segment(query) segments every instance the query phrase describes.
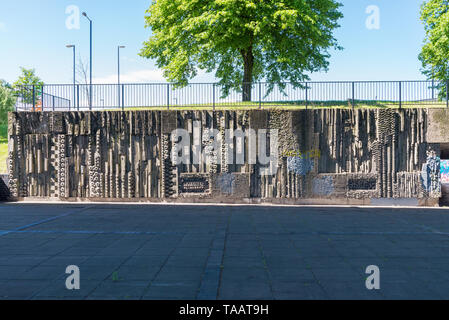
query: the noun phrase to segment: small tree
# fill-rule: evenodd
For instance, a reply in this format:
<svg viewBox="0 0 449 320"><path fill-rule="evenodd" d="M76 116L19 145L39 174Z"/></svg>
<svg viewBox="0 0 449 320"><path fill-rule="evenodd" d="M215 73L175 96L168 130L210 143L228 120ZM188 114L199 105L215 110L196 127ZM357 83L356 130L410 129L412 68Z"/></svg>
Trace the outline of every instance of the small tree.
<svg viewBox="0 0 449 320"><path fill-rule="evenodd" d="M422 64L422 72L430 79L434 79L440 81L438 87L440 90L440 99L446 98L447 83L449 80L449 0L429 0L424 2L421 8L421 19L424 25L425 31L425 38L423 47L419 57Z"/></svg>
<svg viewBox="0 0 449 320"><path fill-rule="evenodd" d="M37 100L41 99L43 88L44 83L35 73L35 69L28 69L21 67L21 74L17 80L13 83L13 87L17 93L22 99L24 103L31 104L33 103L33 85L35 90L34 94L34 98Z"/></svg>
<svg viewBox="0 0 449 320"><path fill-rule="evenodd" d="M146 27L152 28L153 35L145 43L140 53L143 57L156 59L157 65L164 70L164 75L169 81L174 82L179 86L185 86L191 78L197 75L197 68L210 72L214 71L223 90L223 95L228 95L231 89L242 90L244 101L250 101L252 83L266 78L270 92L277 83L281 89L286 88L282 81L289 81L298 88L303 80L309 80L308 73L324 70L328 68L329 48L341 49L332 33L338 26L338 20L343 16L339 10L341 4L333 0L209 0L194 1L190 0L153 0L146 17Z"/></svg>
<svg viewBox="0 0 449 320"><path fill-rule="evenodd" d="M79 57L77 66L76 67L77 78L76 82L82 85L82 91L83 89L87 100L90 101L90 88L89 83L90 85L89 78L89 72L88 74L89 67L89 63L85 63L81 57ZM77 80L80 79L82 80Z"/></svg>
<svg viewBox="0 0 449 320"><path fill-rule="evenodd" d="M8 112L13 111L14 111L14 107L16 102L16 98L14 93L10 85L4 81L0 80L0 126L2 126L7 125L8 121Z"/></svg>

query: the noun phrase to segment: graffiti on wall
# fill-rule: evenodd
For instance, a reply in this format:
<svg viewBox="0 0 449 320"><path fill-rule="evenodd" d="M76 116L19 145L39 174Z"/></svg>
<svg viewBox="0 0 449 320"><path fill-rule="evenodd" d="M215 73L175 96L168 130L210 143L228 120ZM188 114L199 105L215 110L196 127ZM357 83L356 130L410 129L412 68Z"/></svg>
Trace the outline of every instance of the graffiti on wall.
<svg viewBox="0 0 449 320"><path fill-rule="evenodd" d="M441 160L440 163L441 182L443 184L449 184L449 160Z"/></svg>
<svg viewBox="0 0 449 320"><path fill-rule="evenodd" d="M230 195L233 194L234 190L235 178L233 174L229 173L223 173L218 177L217 182L217 184L221 192L221 193Z"/></svg>
<svg viewBox="0 0 449 320"><path fill-rule="evenodd" d="M305 176L306 175L313 170L314 164L313 160L309 158L289 157L287 159L287 168L289 172L293 172L299 175Z"/></svg>
<svg viewBox="0 0 449 320"><path fill-rule="evenodd" d="M306 175L313 170L314 166L314 158L319 159L321 155L320 150L311 150L306 152L302 152L298 150L292 150L288 151L284 151L281 156L287 157L287 168L289 172L293 172L299 175L305 176Z"/></svg>
<svg viewBox="0 0 449 320"><path fill-rule="evenodd" d="M331 196L334 191L334 187L333 180L332 176L323 176L321 177L315 178L313 181L313 186L312 191L313 189L313 194L317 196Z"/></svg>
<svg viewBox="0 0 449 320"><path fill-rule="evenodd" d="M423 188L427 193L430 197L437 198L441 196L441 161L434 151L427 151L427 160L425 165L424 163L422 172L421 177Z"/></svg>

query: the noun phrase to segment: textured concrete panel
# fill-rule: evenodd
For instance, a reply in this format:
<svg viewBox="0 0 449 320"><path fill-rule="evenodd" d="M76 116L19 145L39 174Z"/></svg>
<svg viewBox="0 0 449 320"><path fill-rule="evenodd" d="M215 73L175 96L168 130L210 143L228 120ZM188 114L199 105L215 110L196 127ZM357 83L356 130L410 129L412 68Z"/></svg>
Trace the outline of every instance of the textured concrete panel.
<svg viewBox="0 0 449 320"><path fill-rule="evenodd" d="M407 109L403 110L381 109L315 109L292 111L279 110L261 111L162 111L9 113L9 189L14 198L104 199L130 201L144 199L155 201L174 201L178 198L213 202L228 199L254 199L260 201L287 203L303 203L308 199L368 200L375 198L407 198L424 199L441 197L441 190L437 166L440 149L439 143L429 143L429 132L434 136L433 140L449 141L442 133L435 139L437 129L429 125L446 117L446 110ZM252 130L277 130L279 159L273 175L263 175L258 153L251 149L247 132ZM171 161L178 145L171 133L176 129L184 129L187 135L185 150L189 160L186 164ZM217 141L213 139L214 134L224 135L226 131L236 133L240 138ZM235 163L237 150L243 154L244 163ZM275 146L268 144L268 153L273 155ZM258 160L254 163L249 161L252 157Z"/></svg>
<svg viewBox="0 0 449 320"><path fill-rule="evenodd" d="M8 177L7 175L0 175L0 201L4 201L8 199L10 195Z"/></svg>
<svg viewBox="0 0 449 320"><path fill-rule="evenodd" d="M449 132L448 128L449 120L449 109L428 109L428 125L427 141L430 143L444 143L449 141Z"/></svg>

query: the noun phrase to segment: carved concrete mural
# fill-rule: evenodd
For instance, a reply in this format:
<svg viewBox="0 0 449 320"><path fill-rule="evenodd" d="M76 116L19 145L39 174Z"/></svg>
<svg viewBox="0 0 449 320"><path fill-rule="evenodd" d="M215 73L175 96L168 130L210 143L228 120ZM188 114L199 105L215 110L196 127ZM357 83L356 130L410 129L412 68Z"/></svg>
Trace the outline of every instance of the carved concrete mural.
<svg viewBox="0 0 449 320"><path fill-rule="evenodd" d="M8 186L8 176L6 175L0 175L0 201L4 201L7 200L10 195L9 189Z"/></svg>
<svg viewBox="0 0 449 320"><path fill-rule="evenodd" d="M313 195L316 196L329 196L333 194L334 192L334 184L332 176L321 176L314 179L313 180Z"/></svg>
<svg viewBox="0 0 449 320"><path fill-rule="evenodd" d="M449 184L449 160L441 160L440 163L440 170L441 174L440 181L441 179L441 184Z"/></svg>
<svg viewBox="0 0 449 320"><path fill-rule="evenodd" d="M11 195L16 198L36 197L41 198L67 198L120 200L187 201L259 201L301 203L305 199L350 199L359 200L377 198L438 198L441 192L437 143L427 143L428 109L393 110L389 109L316 109L293 111L166 111L10 113L9 118L9 184ZM254 151L261 147L267 156L278 156L273 174L262 174L266 168L261 162L263 157ZM173 154L183 153L193 160L186 163L173 163ZM184 129L188 138L180 148L180 138L174 138L172 133L178 129ZM248 132L255 132L260 135L252 141ZM223 138L230 129L231 140ZM260 132L266 133L266 141L261 138Z"/></svg>
<svg viewBox="0 0 449 320"><path fill-rule="evenodd" d="M427 152L427 160L425 165L424 165L422 177L423 185L424 192L431 197L437 198L441 197L441 177L440 158L437 156L435 151L431 150Z"/></svg>

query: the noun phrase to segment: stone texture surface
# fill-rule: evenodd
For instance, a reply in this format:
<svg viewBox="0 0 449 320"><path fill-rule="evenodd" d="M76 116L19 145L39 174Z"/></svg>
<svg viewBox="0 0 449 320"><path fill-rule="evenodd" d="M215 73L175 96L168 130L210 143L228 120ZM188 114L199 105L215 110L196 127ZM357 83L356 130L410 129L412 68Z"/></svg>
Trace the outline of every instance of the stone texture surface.
<svg viewBox="0 0 449 320"><path fill-rule="evenodd" d="M445 109L428 109L428 125L429 129L428 130L427 141L430 143L444 143L449 141L449 132L447 129L447 124L449 117L449 110Z"/></svg>
<svg viewBox="0 0 449 320"><path fill-rule="evenodd" d="M435 170L438 166L439 145L436 141L449 142L449 137L428 140L429 132L435 137L435 127L431 127L436 119L449 119L447 114L436 116L439 111L423 109L394 110L390 109L318 109L293 111L278 110L262 111L164 111L9 113L9 180L11 195L16 198L36 197L41 198L122 199L142 199L172 201L231 201L235 199L261 199L268 202L283 199L293 202L314 199L429 198L438 198L441 193L438 174ZM222 160L215 163L173 165L170 155L176 145L169 134L178 127L189 131L191 147L198 142L204 150L211 144L210 133L214 130L224 133L225 129L242 130L279 129L279 155L298 150L302 151L319 150L319 157L281 157L276 174L272 176L260 176L258 164L226 164L224 160L240 146L235 138L231 144L221 143L221 149L208 155ZM245 160L250 156L247 136L245 142Z"/></svg>
<svg viewBox="0 0 449 320"><path fill-rule="evenodd" d="M8 199L10 195L9 189L8 185L9 185L8 179L8 175L0 175L0 201L4 201Z"/></svg>

